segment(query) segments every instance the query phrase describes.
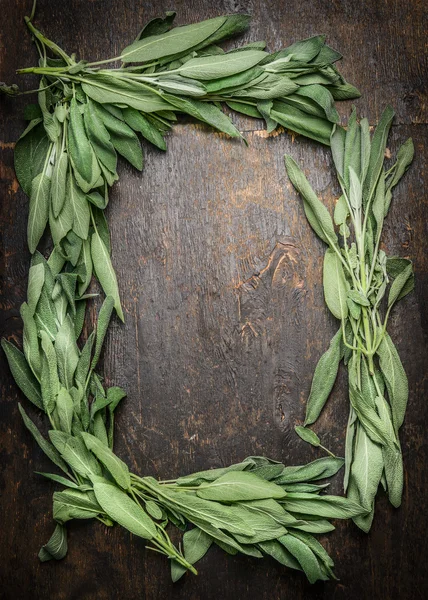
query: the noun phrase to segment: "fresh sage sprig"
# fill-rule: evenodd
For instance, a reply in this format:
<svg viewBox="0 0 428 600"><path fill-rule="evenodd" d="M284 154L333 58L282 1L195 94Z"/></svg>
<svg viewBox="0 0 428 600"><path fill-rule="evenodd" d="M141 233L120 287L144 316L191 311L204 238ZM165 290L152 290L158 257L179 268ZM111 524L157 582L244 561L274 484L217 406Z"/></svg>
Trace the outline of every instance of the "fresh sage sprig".
<svg viewBox="0 0 428 600"><path fill-rule="evenodd" d="M345 81L333 64L342 56L325 44L325 36L315 36L272 54L265 52L265 42L257 42L226 52L216 44L247 29L250 19L248 15L228 15L181 27L172 27L175 13L168 13L165 19L156 19L147 25L132 44L126 47L118 57L92 63L82 60L78 61L37 30L29 17L26 21L40 55L39 67L20 69L18 73L33 73L41 76L37 104L27 108L28 126L16 144L15 169L20 184L31 200L28 224L28 247L33 254L48 224L57 252L73 265L78 272L87 271L78 287L82 295L94 273L106 295L112 295L118 316L123 320L117 280L110 256L108 227L103 215L109 199L109 189L118 178L117 156L121 155L137 169L143 168L143 154L138 134L161 150L166 150L165 135L177 119L177 114L185 113L233 137L242 137L229 118L220 109L220 102L245 115L265 119L268 132L280 125L328 145L333 126L339 119L333 100L358 97L359 92ZM116 60L122 61L119 67L107 69L102 66Z"/></svg>
<svg viewBox="0 0 428 600"><path fill-rule="evenodd" d="M302 197L307 219L317 235L328 245L324 261L324 296L329 310L340 322L339 329L316 367L306 408L305 425L311 425L317 420L332 390L341 360L348 366L350 410L346 439L344 488L349 498L364 506L368 512L353 519L365 532L370 529L374 513L374 501L380 483L384 487L393 506L400 506L403 486L403 463L398 433L404 419L408 397L408 381L396 348L387 331L388 318L394 305L414 288L412 262L406 258L388 257L380 245L384 220L389 210L393 190L411 163L414 152L412 140L408 139L399 150L395 161L388 169L384 166L387 138L394 114L389 106L384 112L372 137L367 119L357 120L355 108L345 129L336 126L331 139L332 153L342 194L336 204L333 219L313 191L301 170L289 155L285 159L288 175Z"/></svg>

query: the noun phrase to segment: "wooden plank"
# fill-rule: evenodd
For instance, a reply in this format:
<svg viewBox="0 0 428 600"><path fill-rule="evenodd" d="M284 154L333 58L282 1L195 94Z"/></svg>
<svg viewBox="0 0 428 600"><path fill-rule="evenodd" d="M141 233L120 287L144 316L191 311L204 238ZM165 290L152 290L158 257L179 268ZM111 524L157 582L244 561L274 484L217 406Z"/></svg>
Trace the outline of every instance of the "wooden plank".
<svg viewBox="0 0 428 600"><path fill-rule="evenodd" d="M124 386L130 395L118 412L116 450L136 471L167 478L197 469L224 465L250 454L265 454L294 465L320 456L297 439L292 428L302 416L315 364L337 326L324 307L321 282L323 247L305 221L300 201L286 178L282 156L288 151L301 163L322 199L331 206L338 193L328 150L311 142L281 134L266 138L259 121L235 119L247 136L249 147L195 125L179 125L170 136L167 155L146 147L146 167L142 176L124 163L108 209L116 265L127 318L124 327L115 321L108 335L104 364L107 382ZM56 487L32 474L50 467L23 427L15 404L21 400L1 355L2 397L0 408L3 535L7 543L0 548L4 598L97 599L116 598L263 598L425 598L428 585L421 551L425 541L426 519L421 510L428 490L424 468L427 454L423 425L427 419L427 275L426 201L423 196L426 153L426 107L423 95L423 4L419 2L300 2L183 2L174 3L181 23L239 10L254 13L254 24L241 42L266 38L271 49L321 31L346 56L340 70L366 94L356 105L373 122L388 101L398 110L391 142L392 150L410 134L416 143L416 163L397 189L385 232L386 251L414 258L417 278L416 291L398 306L389 327L409 376L411 394L402 436L407 486L401 510L393 510L382 495L378 500L374 526L368 537L350 523L339 523L336 531L323 539L334 560L340 581L310 586L301 575L267 561L228 556L213 550L201 563L199 578L188 576L174 587L170 582L167 563L119 528L111 530L95 523L77 523L70 526L69 555L60 563L40 564L35 555L51 533L51 494ZM27 202L13 175L13 144L23 127L22 110L28 98L1 99L1 277L2 335L20 340L19 304L24 300L29 257L26 245ZM166 1L138 5L130 0L58 3L40 0L37 23L58 42L94 59L117 54L138 31L142 22L170 8ZM21 19L28 7L22 0L2 6L3 34L1 80L14 81L14 68L34 63L34 52ZM317 428L329 448L342 453L347 410L346 379L343 371ZM340 494L340 480L334 481L333 490ZM345 118L350 106L344 104L340 111Z"/></svg>

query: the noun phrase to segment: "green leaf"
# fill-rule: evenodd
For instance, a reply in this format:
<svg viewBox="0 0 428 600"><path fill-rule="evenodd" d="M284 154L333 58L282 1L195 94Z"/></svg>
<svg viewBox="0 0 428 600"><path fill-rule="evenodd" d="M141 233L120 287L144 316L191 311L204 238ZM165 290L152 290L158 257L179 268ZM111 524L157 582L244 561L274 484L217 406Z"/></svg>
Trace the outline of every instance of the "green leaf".
<svg viewBox="0 0 428 600"><path fill-rule="evenodd" d="M197 119L208 124L222 132L227 134L232 137L242 137L240 133L235 127L227 116L219 109L214 105L197 100L186 98L182 98L165 94L165 98L177 109L196 118Z"/></svg>
<svg viewBox="0 0 428 600"><path fill-rule="evenodd" d="M35 406L41 410L44 410L40 390L40 386L32 372L22 352L12 344L3 338L1 342L2 347L6 355L11 372L16 383L24 394Z"/></svg>
<svg viewBox="0 0 428 600"><path fill-rule="evenodd" d="M198 497L209 500L213 500L221 502L238 502L246 500L252 500L268 498L283 498L286 494L280 487L273 483L265 481L253 474L243 471L227 472L212 483L206 484L202 484L196 491Z"/></svg>
<svg viewBox="0 0 428 600"><path fill-rule="evenodd" d="M337 377L339 366L342 356L342 334L340 328L331 341L328 349L321 357L316 367L313 378L310 393L306 407L305 426L314 423L318 418L330 394Z"/></svg>
<svg viewBox="0 0 428 600"><path fill-rule="evenodd" d="M263 552L268 555L275 559L279 563L293 569L301 570L300 564L294 557L286 548L286 547L277 540L270 540L263 542L259 543L258 545Z"/></svg>
<svg viewBox="0 0 428 600"><path fill-rule="evenodd" d="M211 80L231 76L242 72L255 66L264 58L269 55L265 52L256 50L250 50L243 52L201 57L194 58L188 61L177 70L183 76L200 80Z"/></svg>
<svg viewBox="0 0 428 600"><path fill-rule="evenodd" d="M27 196L31 196L31 191L32 183L36 176L42 172L47 158L47 153L50 152L51 146L42 123L38 119L36 122L32 121L33 125L29 131L21 136L15 146L14 155L14 167L18 181Z"/></svg>
<svg viewBox="0 0 428 600"><path fill-rule="evenodd" d="M248 468L250 464L247 460L240 463L231 465L228 467L224 467L215 469L211 469L180 477L176 481L177 485L182 486L189 485L191 486L200 484L206 482L214 481L226 473L232 471L242 471Z"/></svg>
<svg viewBox="0 0 428 600"><path fill-rule="evenodd" d="M275 101L271 113L271 117L280 123L284 127L299 134L319 142L329 147L333 124L326 119L315 116L288 104L285 97L285 102ZM277 91L279 95L275 94L276 98L284 96L283 90L278 86ZM290 93L293 91L290 86Z"/></svg>
<svg viewBox="0 0 428 600"><path fill-rule="evenodd" d="M107 297L108 296L112 296L114 300L114 306L119 317L124 322L124 316L120 302L119 291L116 276L111 261L109 253L97 230L93 234L91 240L91 254L96 275Z"/></svg>
<svg viewBox="0 0 428 600"><path fill-rule="evenodd" d="M55 218L57 218L62 210L66 195L66 180L68 168L68 152L62 151L56 161L52 175L51 190L52 211Z"/></svg>
<svg viewBox="0 0 428 600"><path fill-rule="evenodd" d="M131 487L131 482L128 466L116 456L108 447L103 444L94 436L88 433L82 433L81 435L88 450L92 451L99 460L109 472L120 487L127 490Z"/></svg>
<svg viewBox="0 0 428 600"><path fill-rule="evenodd" d="M329 213L327 209L320 201L317 197L300 168L291 156L285 154L285 162L287 173L292 183L303 199L306 216L311 226L320 239L331 247L337 247L337 239L333 224Z"/></svg>
<svg viewBox="0 0 428 600"><path fill-rule="evenodd" d="M70 488L74 489L78 489L79 487L77 484L70 480L66 478L59 475L54 474L35 471L35 473L41 475L46 478L50 480Z"/></svg>
<svg viewBox="0 0 428 600"><path fill-rule="evenodd" d="M74 97L70 103L68 134L68 146L69 156L74 170L86 184L90 185L94 181L93 162L93 152L84 127L83 117L76 99Z"/></svg>
<svg viewBox="0 0 428 600"><path fill-rule="evenodd" d="M39 378L41 372L42 364L37 327L33 317L32 312L27 304L25 302L21 305L20 312L24 324L23 333L23 344L24 354L29 365L33 373Z"/></svg>
<svg viewBox="0 0 428 600"><path fill-rule="evenodd" d="M39 559L43 562L47 561L52 559L59 560L65 557L67 553L68 548L67 543L67 534L66 529L62 524L57 524L53 533L51 537L47 543L41 549L39 553Z"/></svg>
<svg viewBox="0 0 428 600"><path fill-rule="evenodd" d="M397 160L387 184L385 199L385 217L388 211L392 197L392 189L396 186L403 176L412 162L414 155L414 147L412 139L410 137L400 148L397 155Z"/></svg>
<svg viewBox="0 0 428 600"><path fill-rule="evenodd" d="M306 465L285 467L281 476L276 481L277 485L303 482L308 481L313 481L330 477L336 474L344 464L344 459L337 457L327 457L325 458L318 459Z"/></svg>
<svg viewBox="0 0 428 600"><path fill-rule="evenodd" d="M234 534L253 535L255 532L250 523L244 521L241 517L236 515L226 505L201 498L182 492L173 492L163 488L156 481L151 479L151 488L157 489L157 494L162 498L162 502L171 508L177 510L189 520L205 530L200 523L205 523L210 525L216 529L224 529Z"/></svg>
<svg viewBox="0 0 428 600"><path fill-rule="evenodd" d="M129 136L116 135L114 132L110 132L111 141L116 151L135 167L137 169L141 171L143 167L143 155L141 145L135 133L129 128Z"/></svg>
<svg viewBox="0 0 428 600"><path fill-rule="evenodd" d="M73 217L73 223L72 227L75 234L85 241L88 236L90 217L90 212L88 203L85 194L75 182L72 172L69 171L67 179L66 202L71 206Z"/></svg>
<svg viewBox="0 0 428 600"><path fill-rule="evenodd" d="M392 341L389 335L386 331L377 351L379 358L379 365L385 381L392 410L393 423L396 431L400 428L403 423L409 394L407 377L395 346Z"/></svg>
<svg viewBox="0 0 428 600"><path fill-rule="evenodd" d="M347 286L345 276L340 258L333 249L328 248L325 254L323 272L323 281L325 301L330 311L337 319L344 320L348 315L348 306L346 301L347 297Z"/></svg>
<svg viewBox="0 0 428 600"><path fill-rule="evenodd" d="M346 498L338 496L319 496L315 494L301 493L288 493L282 504L287 511L297 512L297 513L319 517L337 519L345 519L354 517L367 512L367 510Z"/></svg>
<svg viewBox="0 0 428 600"><path fill-rule="evenodd" d="M49 436L52 443L71 468L84 477L89 478L93 476L101 475L101 469L98 463L91 453L87 449L81 437L75 437L59 431L51 430Z"/></svg>
<svg viewBox="0 0 428 600"><path fill-rule="evenodd" d="M42 382L43 402L47 412L50 414L55 409L55 399L60 387L59 379L58 375L57 358L55 350L51 340L48 334L43 329L40 333L42 350L44 354L47 369L42 375Z"/></svg>
<svg viewBox="0 0 428 600"><path fill-rule="evenodd" d="M194 24L175 28L163 34L146 37L124 48L121 54L121 60L126 63L131 62L146 62L169 56L175 55L188 50L207 40L210 36L224 24L226 17L219 17Z"/></svg>
<svg viewBox="0 0 428 600"><path fill-rule="evenodd" d="M135 109L131 107L128 107L123 110L123 114L125 121L130 128L141 133L143 137L160 149L166 151L166 144L163 137L159 131L145 116Z"/></svg>
<svg viewBox="0 0 428 600"><path fill-rule="evenodd" d="M34 253L46 227L49 215L49 208L51 180L46 174L46 170L38 174L32 181L30 197L30 207L27 228L27 239L30 252Z"/></svg>
<svg viewBox="0 0 428 600"><path fill-rule="evenodd" d="M104 301L102 306L99 312L97 324L96 335L96 341L95 350L91 365L91 369L93 370L98 362L101 352L103 343L107 332L111 317L114 306L114 298L111 296L107 296Z"/></svg>
<svg viewBox="0 0 428 600"><path fill-rule="evenodd" d="M370 158L368 166L367 173L363 188L363 195L365 204L373 194L383 165L387 139L394 115L393 109L389 106L383 112L377 127L372 140Z"/></svg>
<svg viewBox="0 0 428 600"><path fill-rule="evenodd" d="M344 167L345 163L345 152L346 132L343 127L336 125L333 129L330 142L331 142L331 148L333 159L337 172L338 176L344 181L344 177L345 171ZM343 200L346 203L344 196L342 196ZM335 224L339 224L337 220Z"/></svg>
<svg viewBox="0 0 428 600"><path fill-rule="evenodd" d="M116 172L117 160L115 149L110 139L110 136L92 101L88 100L87 104L85 105L84 118L85 127L88 134L88 137L99 161L101 161L109 171L113 173Z"/></svg>
<svg viewBox="0 0 428 600"><path fill-rule="evenodd" d="M54 504L53 505L53 515L55 520L62 524L72 519L82 519L95 518L103 511L97 502L94 493L90 491L83 492L79 490L68 489L61 492L55 492L53 495Z"/></svg>
<svg viewBox="0 0 428 600"><path fill-rule="evenodd" d="M44 90L38 92L38 103L42 113L43 120L43 124L46 132L50 140L55 143L57 139L61 133L61 127L58 121L55 116L51 113L49 109L51 106L50 102L48 102L48 90ZM46 87L47 83L45 78L43 76L40 81L39 88L41 90Z"/></svg>
<svg viewBox="0 0 428 600"><path fill-rule="evenodd" d="M32 315L33 315L40 297L44 282L45 278L45 268L43 264L39 263L31 266L29 272L29 276L27 290L27 303Z"/></svg>
<svg viewBox="0 0 428 600"><path fill-rule="evenodd" d="M317 84L300 87L296 94L302 96L309 98L321 107L324 112L327 119L333 123L338 123L340 118L334 104L334 100L331 94L326 87L318 84Z"/></svg>
<svg viewBox="0 0 428 600"><path fill-rule="evenodd" d="M151 36L156 35L162 34L168 31L171 27L177 13L173 11L166 11L166 15L165 18L155 18L150 21L142 28L135 41Z"/></svg>
<svg viewBox="0 0 428 600"><path fill-rule="evenodd" d="M388 299L388 307L390 307L396 302L412 290L414 286L414 282L413 267L411 263L410 263L400 272L394 280L391 286Z"/></svg>
<svg viewBox="0 0 428 600"><path fill-rule="evenodd" d="M61 387L58 393L56 400L56 405L58 417L61 430L66 433L71 434L71 428L73 417L74 409L73 404L73 400L65 387Z"/></svg>
<svg viewBox="0 0 428 600"><path fill-rule="evenodd" d="M69 314L67 316L59 329L55 341L55 350L57 358L59 375L61 381L68 389L72 387L73 383L73 378L79 359L79 352L75 340L74 324Z"/></svg>
<svg viewBox="0 0 428 600"><path fill-rule="evenodd" d="M357 423L355 439L353 458L350 475L354 482L358 491L358 502L369 511L371 511L383 471L384 465L381 447L373 442L360 424Z"/></svg>
<svg viewBox="0 0 428 600"><path fill-rule="evenodd" d="M42 450L48 457L52 462L67 474L69 473L67 465L61 457L56 448L43 437L36 426L33 422L28 416L23 408L19 402L18 407L21 415L23 419L25 425L32 435L36 442Z"/></svg>
<svg viewBox="0 0 428 600"><path fill-rule="evenodd" d="M314 583L318 580L324 578L317 559L310 548L305 543L291 535L285 535L280 538L279 541L297 560L305 573L310 583Z"/></svg>
<svg viewBox="0 0 428 600"><path fill-rule="evenodd" d="M92 332L89 336L83 348L79 358L75 373L75 380L83 386L85 386L86 379L89 371L91 359L91 355L93 344L95 340L95 332Z"/></svg>
<svg viewBox="0 0 428 600"><path fill-rule="evenodd" d="M151 539L157 536L157 531L154 523L141 507L132 500L122 491L115 486L108 483L94 482L94 492L97 500L105 512L115 521L132 533L145 539Z"/></svg>
<svg viewBox="0 0 428 600"><path fill-rule="evenodd" d="M72 228L73 226L73 207L70 202L66 201L61 212L57 218L54 217L52 210L50 211L49 218L49 224L52 238L55 245L58 246Z"/></svg>
<svg viewBox="0 0 428 600"><path fill-rule="evenodd" d="M183 541L184 555L187 562L194 564L201 559L202 559L212 544L213 540L210 536L200 529L196 527L185 532L183 536ZM185 567L184 567L175 561L171 561L171 573L173 582L176 582L186 571Z"/></svg>
<svg viewBox="0 0 428 600"><path fill-rule="evenodd" d="M132 107L147 113L171 109L171 105L166 101L161 93L142 83L133 81L125 81L109 75L98 75L96 76L86 76L82 86L83 91L93 100L102 104L118 104Z"/></svg>
<svg viewBox="0 0 428 600"><path fill-rule="evenodd" d="M316 447L319 447L321 442L320 441L319 437L311 430L301 426L295 426L295 431L303 441L305 441L310 444Z"/></svg>

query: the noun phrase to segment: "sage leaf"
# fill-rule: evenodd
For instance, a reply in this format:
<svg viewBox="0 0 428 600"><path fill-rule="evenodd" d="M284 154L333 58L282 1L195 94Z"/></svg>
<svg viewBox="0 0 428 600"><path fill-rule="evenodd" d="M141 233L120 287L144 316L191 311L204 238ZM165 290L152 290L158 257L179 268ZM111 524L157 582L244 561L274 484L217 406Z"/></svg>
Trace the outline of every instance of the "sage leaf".
<svg viewBox="0 0 428 600"><path fill-rule="evenodd" d="M50 141L47 136L42 123L38 120L28 133L22 135L16 144L14 152L14 167L18 181L27 196L31 195L32 182L44 169L45 164L51 149Z"/></svg>
<svg viewBox="0 0 428 600"><path fill-rule="evenodd" d="M337 496L319 496L314 494L300 493L288 493L286 497L282 502L285 509L288 511L296 512L307 515L313 515L319 517L337 519L345 519L355 517L368 511L365 508L343 497Z"/></svg>
<svg viewBox="0 0 428 600"><path fill-rule="evenodd" d="M94 436L88 433L82 433L81 435L87 448L93 452L98 459L105 467L119 486L127 491L131 486L131 482L128 466L116 456L108 447L103 444Z"/></svg>
<svg viewBox="0 0 428 600"><path fill-rule="evenodd" d="M301 570L300 564L294 557L286 548L283 544L276 540L270 540L263 542L259 543L258 545L263 552L273 558L278 562L286 566L297 570Z"/></svg>
<svg viewBox="0 0 428 600"><path fill-rule="evenodd" d="M318 580L324 578L317 559L310 548L302 541L290 535L285 535L280 538L279 541L297 560L305 573L310 583L314 583Z"/></svg>
<svg viewBox="0 0 428 600"><path fill-rule="evenodd" d="M137 131L142 134L143 137L160 149L166 151L166 144L163 137L159 131L142 113L131 107L127 107L123 111L125 121L132 130Z"/></svg>
<svg viewBox="0 0 428 600"><path fill-rule="evenodd" d="M109 253L97 230L92 234L91 241L91 253L94 269L97 277L106 295L114 298L114 306L119 317L124 322L124 316L120 302L119 291L116 276L111 261Z"/></svg>
<svg viewBox="0 0 428 600"><path fill-rule="evenodd" d="M365 204L368 200L373 195L383 163L387 139L394 115L393 109L389 106L383 111L383 113L376 129L372 140L370 158L367 170L367 173L363 188L363 193Z"/></svg>
<svg viewBox="0 0 428 600"><path fill-rule="evenodd" d="M53 216L57 219L64 205L66 188L66 182L68 167L68 152L62 151L56 161L52 176L51 189L51 199Z"/></svg>
<svg viewBox="0 0 428 600"><path fill-rule="evenodd" d="M55 492L53 495L54 504L53 505L53 515L55 520L62 524L72 519L84 519L95 518L103 511L97 502L94 493L91 491L84 492L79 490L68 489L61 492Z"/></svg>
<svg viewBox="0 0 428 600"><path fill-rule="evenodd" d="M307 402L306 409L305 426L314 423L318 418L330 394L337 377L338 370L342 354L342 334L340 328L331 341L328 349L321 357L315 370L312 382L310 394Z"/></svg>
<svg viewBox="0 0 428 600"><path fill-rule="evenodd" d="M71 428L73 417L74 411L73 400L65 387L60 387L56 400L56 407L60 425L62 431L71 434Z"/></svg>
<svg viewBox="0 0 428 600"><path fill-rule="evenodd" d="M79 359L79 352L75 340L74 324L69 315L68 315L58 331L55 341L55 350L57 358L58 368L60 379L64 386L69 389L73 384L73 378Z"/></svg>
<svg viewBox="0 0 428 600"><path fill-rule="evenodd" d="M319 447L321 442L320 441L319 437L311 430L304 427L299 426L295 426L295 431L303 441L305 441L312 445L316 447Z"/></svg>
<svg viewBox="0 0 428 600"><path fill-rule="evenodd" d="M33 315L40 297L42 289L44 284L45 276L45 269L43 264L39 263L40 264L35 264L30 267L29 274L27 290L27 303L30 311L32 315Z"/></svg>
<svg viewBox="0 0 428 600"><path fill-rule="evenodd" d="M51 537L47 543L41 549L38 556L41 562L44 562L51 559L60 560L66 556L68 548L67 543L67 536L66 529L62 524L57 524Z"/></svg>
<svg viewBox="0 0 428 600"><path fill-rule="evenodd" d="M327 209L319 200L313 191L306 178L292 157L286 154L285 162L287 173L292 183L303 199L305 212L308 220L311 226L320 239L332 247L337 247L337 239L332 221Z"/></svg>
<svg viewBox="0 0 428 600"><path fill-rule="evenodd" d="M88 236L90 213L88 202L84 193L75 182L73 175L70 170L67 179L67 193L66 201L71 207L73 215L73 224L72 226L74 233L82 239L86 240Z"/></svg>
<svg viewBox="0 0 428 600"><path fill-rule="evenodd" d="M23 353L11 343L4 339L1 340L1 345L6 355L10 369L14 379L18 386L24 394L35 406L41 410L44 410L43 403L40 391L40 386L28 364Z"/></svg>
<svg viewBox="0 0 428 600"><path fill-rule="evenodd" d="M27 236L30 253L34 253L46 227L49 215L50 192L51 181L44 170L32 180L30 199L30 208L27 229Z"/></svg>
<svg viewBox="0 0 428 600"><path fill-rule="evenodd" d="M196 46L210 37L225 21L225 17L219 17L194 24L175 28L163 34L146 37L133 43L129 46L125 47L121 53L121 60L126 63L131 62L146 62L169 56L175 55L188 50Z"/></svg>
<svg viewBox="0 0 428 600"><path fill-rule="evenodd" d="M281 476L275 480L278 485L318 480L333 476L344 466L344 459L337 457L327 457L325 458L318 459L306 465L285 467Z"/></svg>
<svg viewBox="0 0 428 600"><path fill-rule="evenodd" d="M93 100L102 104L118 104L132 107L147 113L171 109L171 105L167 101L159 92L156 92L150 87L138 82L130 82L106 75L97 75L96 78L87 76L82 84L83 91Z"/></svg>
<svg viewBox="0 0 428 600"><path fill-rule="evenodd" d="M87 449L81 437L75 437L59 431L51 430L49 436L52 443L71 468L84 477L89 478L93 476L101 475L101 469L98 463L93 456Z"/></svg>
<svg viewBox="0 0 428 600"><path fill-rule="evenodd" d="M394 280L391 286L388 299L388 307L390 307L396 302L409 292L413 288L414 284L413 279L413 268L411 262L400 272ZM410 279L410 285L408 284ZM403 291L405 292L403 295Z"/></svg>
<svg viewBox="0 0 428 600"><path fill-rule="evenodd" d="M226 77L231 76L251 68L255 66L268 55L266 52L255 50L251 50L241 53L233 53L224 55L199 57L191 59L177 70L183 76L203 81L217 79L220 77Z"/></svg>
<svg viewBox="0 0 428 600"><path fill-rule="evenodd" d="M73 98L70 103L68 134L68 147L70 159L74 169L85 183L89 184L93 181L92 162L92 156L93 152L85 130L83 119L77 100Z"/></svg>
<svg viewBox="0 0 428 600"><path fill-rule="evenodd" d="M59 475L48 473L40 472L36 471L35 473L41 475L46 478L50 480L70 488L74 489L78 489L79 487L76 483Z"/></svg>
<svg viewBox="0 0 428 600"><path fill-rule="evenodd" d="M19 402L18 404L18 408L23 419L25 425L32 435L36 442L42 450L54 464L67 474L69 473L68 467L54 446L45 439L31 419L28 416Z"/></svg>
<svg viewBox="0 0 428 600"><path fill-rule="evenodd" d="M391 406L394 427L397 432L403 423L409 394L407 377L395 346L386 331L377 351L379 358L379 365L385 381Z"/></svg>
<svg viewBox="0 0 428 600"><path fill-rule="evenodd" d="M105 512L115 521L132 533L145 539L151 539L157 536L157 531L154 523L141 507L137 504L124 492L119 489L115 486L108 483L94 482L94 491L97 501Z"/></svg>
<svg viewBox="0 0 428 600"><path fill-rule="evenodd" d="M273 483L265 481L250 473L242 471L227 472L212 483L200 485L196 492L198 497L201 498L223 502L237 502L245 500L252 500L268 498L283 498L286 494L280 487Z"/></svg>
<svg viewBox="0 0 428 600"><path fill-rule="evenodd" d="M347 292L347 285L345 276L341 261L335 251L328 247L324 259L323 278L324 294L326 303L332 314L338 319L344 320L348 317Z"/></svg>
<svg viewBox="0 0 428 600"><path fill-rule="evenodd" d="M194 564L204 556L211 546L213 541L212 537L211 537L199 528L196 527L185 532L183 536L183 541L184 555L188 563ZM171 568L172 580L175 582L185 573L186 569L175 561L171 561Z"/></svg>

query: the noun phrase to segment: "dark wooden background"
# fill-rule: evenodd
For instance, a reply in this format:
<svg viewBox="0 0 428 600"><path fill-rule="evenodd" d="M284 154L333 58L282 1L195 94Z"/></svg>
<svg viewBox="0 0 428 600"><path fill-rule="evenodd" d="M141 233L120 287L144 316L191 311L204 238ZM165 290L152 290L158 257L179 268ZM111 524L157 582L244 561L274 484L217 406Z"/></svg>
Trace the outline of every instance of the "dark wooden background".
<svg viewBox="0 0 428 600"><path fill-rule="evenodd" d="M104 361L107 383L124 386L129 392L117 418L116 450L135 471L164 478L239 461L249 454L264 454L293 465L317 458L321 454L297 439L292 428L303 417L313 369L338 325L325 309L321 281L323 247L306 223L300 201L284 174L283 153L291 153L304 167L312 184L330 207L338 193L328 149L301 138L294 141L285 132L267 137L261 122L240 118L234 119L249 141L249 148L196 124L180 123L169 137L167 154L146 147L146 166L142 175L124 163L107 212L112 232L113 260L118 273L127 324L114 321L108 336ZM412 135L416 150L415 163L396 191L383 239L387 252L413 258L416 272L416 291L396 308L389 327L410 379L410 402L401 435L406 471L403 506L395 511L380 493L374 525L368 536L349 522L337 524L337 530L322 540L334 559L340 581L310 586L302 575L265 560L227 556L213 549L200 563L200 577L187 576L177 585L170 583L168 563L120 528L106 529L98 523L80 522L69 527L69 554L63 562L40 564L36 553L52 532L51 499L55 486L32 473L50 466L23 426L16 405L23 399L13 383L4 356L0 356L2 400L0 410L1 450L1 597L7 599L187 599L415 599L427 597L427 395L427 301L428 281L427 202L423 195L426 148L425 44L427 23L423 0L340 0L268 0L171 1L115 0L39 0L36 25L66 49L93 60L115 55L134 38L142 23L174 7L182 24L229 12L245 11L254 14L251 30L236 43L266 39L271 50L316 33L326 33L330 44L345 55L340 71L364 93L355 105L374 124L387 103L392 103L397 113L390 141L391 150ZM13 145L24 127L22 116L27 97L1 100L1 335L18 342L21 338L20 304L25 298L29 256L26 243L27 200L13 176ZM30 10L31 0L17 0L1 3L1 81L19 81L14 69L35 64L36 54L22 20ZM342 454L348 405L345 371L341 371L334 393L316 428L328 447ZM339 106L344 119L350 111L350 102ZM30 77L19 82L34 88L35 80ZM340 494L340 477L332 486Z"/></svg>

